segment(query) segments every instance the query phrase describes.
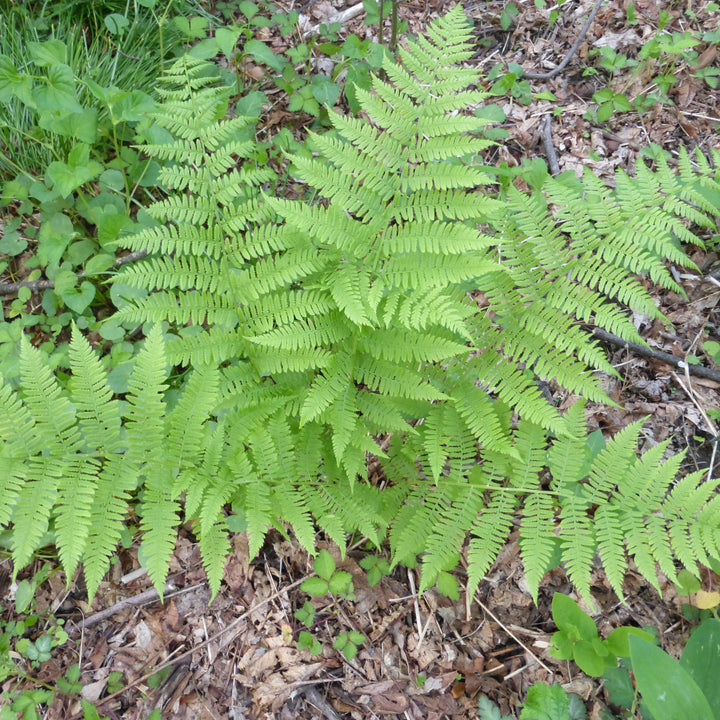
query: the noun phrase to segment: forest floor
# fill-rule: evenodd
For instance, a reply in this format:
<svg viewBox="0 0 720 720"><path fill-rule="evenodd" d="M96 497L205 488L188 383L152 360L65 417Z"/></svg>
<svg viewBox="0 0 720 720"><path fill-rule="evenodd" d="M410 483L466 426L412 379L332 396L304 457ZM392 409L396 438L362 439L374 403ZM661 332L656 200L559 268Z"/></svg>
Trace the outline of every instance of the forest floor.
<svg viewBox="0 0 720 720"><path fill-rule="evenodd" d="M123 551L90 607L83 592L66 591L64 576L57 572L36 592L37 612L49 608L65 621L71 639L33 675L39 683L55 683L74 662L82 665L83 696L109 718L145 719L155 707L167 718L275 718L279 719L396 718L431 720L478 717L478 696L485 694L506 714L517 714L529 686L535 682L558 683L583 697L590 718L598 718L608 702L602 683L579 672L572 663L556 661L546 653L554 627L549 610L553 594L574 592L560 568L544 579L536 606L526 589L516 541L508 544L473 598L462 593L456 603L433 590L418 595L416 571L399 568L372 588L357 561L367 553L355 546L342 561L332 546L339 567L354 575L354 600L314 599L316 615L312 631L321 644L320 655L297 647L298 632L305 628L293 615L308 599L298 582L312 572L312 559L278 533L272 531L259 557L249 562L245 535L237 534L220 593L211 601L197 546L188 531L177 544L164 604L160 603L137 559L137 546ZM603 124L586 119L593 93L609 84L630 98L647 91L657 68L647 74L632 68L616 72L613 78L582 75L592 49L605 45L631 57L657 32L661 11L668 32L717 31L720 13L707 14L698 2L692 19L685 4L635 0L635 24L628 23L628 3L614 0L602 6L587 36L565 70L548 81L531 80L532 93L551 92L558 100L534 100L527 106L500 96L510 137L498 146L490 162L517 165L525 158L546 157L540 123L553 109L551 135L561 171L588 168L608 182L617 168L632 173L641 149L655 142L676 158L679 146L720 149L719 95L679 59L668 69L677 79L668 93L673 104L659 104L644 113L615 113ZM606 378L606 390L617 406L588 405L589 427L612 434L638 418L647 418L642 441L649 447L670 437L672 452L687 450L686 470L709 468L717 429L706 413L720 407L720 382L689 376L667 363L637 355L627 348L606 346L620 378ZM487 73L497 62L521 64L527 71L546 72L568 53L593 3L583 0L563 5L555 26L547 24L548 10L530 2L516 2L519 10L507 32L500 25L505 2L471 2L465 7L476 23L478 50L473 62ZM679 357L695 356L711 368L718 368L703 352L703 342L720 338L720 283L712 273L720 261L717 252L697 248L690 253L700 272L681 270L674 274L688 296L656 292L657 303L674 325L635 323L651 348ZM677 657L691 630L674 585L664 582L661 595L631 570L626 585L628 604L621 604L600 572L594 579L591 612L603 636L621 624L655 627L664 648ZM400 15L415 33L447 9L441 0L400 2ZM332 646L339 633L360 630L367 640L351 662ZM67 720L83 717L78 700L56 698L44 717ZM315 24L327 21L343 3L322 0L300 9ZM344 29L361 37L372 31L357 16ZM703 588L711 591L719 579L707 570ZM573 400L557 390L554 400L562 408ZM716 63L713 46L702 62ZM3 607L10 596L7 585L1 590Z"/></svg>

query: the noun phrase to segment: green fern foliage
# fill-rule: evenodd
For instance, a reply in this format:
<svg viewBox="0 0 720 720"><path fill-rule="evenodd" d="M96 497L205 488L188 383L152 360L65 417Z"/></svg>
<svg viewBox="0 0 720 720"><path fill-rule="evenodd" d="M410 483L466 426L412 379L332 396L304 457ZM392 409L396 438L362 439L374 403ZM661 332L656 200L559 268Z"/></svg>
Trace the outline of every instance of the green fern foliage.
<svg viewBox="0 0 720 720"><path fill-rule="evenodd" d="M347 533L362 534L378 545L388 538L395 563L422 563L422 589L444 580L465 553L471 593L488 572L516 527L530 591L536 598L543 574L560 561L579 590L588 594L596 556L619 596L630 557L653 584L658 569L671 578L678 563L690 569L720 556L718 485L694 474L675 481L682 456L665 459L666 443L637 456L638 424L626 429L598 452L588 443L582 402L562 414L541 394L539 379L594 401L608 401L591 369L615 374L587 326L599 325L628 340L641 341L627 310L662 319L641 277L679 292L664 261L691 267L680 242L701 242L687 227L711 227L716 184L705 158L682 156L678 174L661 163L654 171L640 164L636 178L617 172L613 189L592 176L546 178L529 192L496 181L497 170L481 164L489 143L475 110L485 99L477 71L464 65L473 53L470 28L459 5L384 65L384 79L374 78L371 92L356 90L363 118L331 114L332 130L309 138L311 153L290 157L292 174L312 191L313 202L274 197L272 172L254 166L254 119L227 117L229 93L201 60L180 58L162 83L151 143L140 148L160 164L164 196L148 209L156 223L121 241L147 257L121 271L114 281L138 289L114 317L150 328L123 401L109 390L106 369L76 329L70 347L71 382L63 387L26 340L22 347L22 392L0 385L0 526L12 526L16 573L51 531L69 577L82 562L91 596L104 575L130 505L140 517L143 561L155 586L162 591L178 525L192 522L213 593L218 591L229 546L227 507L246 525L251 553L260 551L269 526L288 527L311 554L318 529L343 548Z"/></svg>
<svg viewBox="0 0 720 720"><path fill-rule="evenodd" d="M61 387L36 349L23 339L20 356L24 391L21 397L3 390L0 396L3 408L2 453L5 486L0 507L3 525L13 524L13 559L16 572L28 562L50 530L69 580L82 561L90 597L95 593L120 538L132 493L142 487L145 495L140 509L146 540L149 575L161 589L167 572L167 561L174 545L179 506L175 477L196 476L203 467L204 439L208 432L208 413L217 385L217 370L196 370L174 408L169 411L164 396L167 369L162 336L157 327L151 331L139 356L123 404L108 388L106 369L75 327L69 349L71 376L67 389ZM19 427L25 432L22 444L14 438ZM221 510L211 520L216 523Z"/></svg>

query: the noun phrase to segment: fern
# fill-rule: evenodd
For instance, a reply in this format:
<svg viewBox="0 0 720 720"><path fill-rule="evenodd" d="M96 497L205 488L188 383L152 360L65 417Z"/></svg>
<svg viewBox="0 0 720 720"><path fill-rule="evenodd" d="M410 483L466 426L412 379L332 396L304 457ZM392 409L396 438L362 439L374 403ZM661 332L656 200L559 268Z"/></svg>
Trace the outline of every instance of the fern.
<svg viewBox="0 0 720 720"><path fill-rule="evenodd" d="M22 345L23 393L1 386L0 525L12 525L15 571L28 561L50 528L68 574L82 561L90 594L95 592L116 546L129 503L138 503L143 557L155 586L162 590L177 528L182 520L194 526L212 591L217 593L229 544L225 506L246 519L251 553L259 552L269 526L286 523L310 553L318 527L343 548L347 533L361 533L378 545L388 538L395 563L422 560L422 589L430 586L466 552L470 590L486 575L517 524L529 589L536 598L542 577L558 556L581 593L588 593L596 555L619 596L630 557L652 583L658 569L672 578L677 560L690 570L720 555L719 499L697 474L675 481L682 456L663 461L664 444L637 457L638 425L629 427L597 453L587 441L582 402L562 414L543 397L537 380L549 380L592 401L608 401L592 370L615 373L585 326L597 324L629 340L640 341L627 309L663 320L639 275L678 292L664 260L691 267L680 242L701 243L686 225L711 227L717 183L705 158L682 156L677 175L662 162L654 172L641 164L634 179L618 171L613 190L593 176L547 178L528 193L495 184L496 172L478 160L490 144L474 111L485 99L476 70L462 66L472 54L470 27L458 6L400 53L401 63L388 59L371 92L356 90L363 118L330 115L333 129L309 139L313 152L290 158L296 179L315 191L315 203L273 197L274 174L254 165L254 119L227 117L229 94L202 60L180 58L160 87L152 142L139 148L160 163L165 196L147 210L156 223L121 241L126 247L149 254L114 280L147 293L126 303L114 318L151 326L123 402L110 393L104 367L75 329L70 347L71 382L63 389L26 340ZM169 367L180 366L178 387L169 392ZM371 483L367 467L381 467L381 483Z"/></svg>

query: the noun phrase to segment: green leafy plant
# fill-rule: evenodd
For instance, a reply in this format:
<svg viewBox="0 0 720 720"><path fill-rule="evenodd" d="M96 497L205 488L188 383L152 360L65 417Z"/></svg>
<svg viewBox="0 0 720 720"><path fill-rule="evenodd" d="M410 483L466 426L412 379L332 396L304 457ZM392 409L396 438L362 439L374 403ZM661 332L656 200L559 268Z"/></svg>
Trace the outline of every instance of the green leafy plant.
<svg viewBox="0 0 720 720"><path fill-rule="evenodd" d="M76 329L69 348L71 379L65 388L26 340L21 347L22 389L3 386L0 523L11 526L15 570L26 564L49 528L69 577L81 561L93 594L121 532L124 511L132 502L141 518L142 549L153 584L162 588L181 513L195 525L213 593L217 592L228 547L226 504L246 523L251 555L260 550L269 526L287 522L303 546L313 553L317 527L344 549L346 533L359 532L378 547L389 536L393 564L422 562L421 590L438 583L447 593L460 593L452 572L468 534L468 585L472 591L491 566L520 516L520 543L529 586L535 596L544 572L561 560L580 593L589 594L590 572L597 552L619 596L629 555L646 578L655 584L657 567L674 579L676 559L690 570L718 555L716 484L695 473L676 481L682 455L664 460L666 442L637 457L638 423L625 429L598 452L588 445L582 402L561 415L543 396L535 381L544 378L591 400L608 401L587 367L616 372L581 324L592 321L631 341L642 341L622 307L663 319L638 275L680 293L664 262L692 266L679 243L701 243L682 221L711 228L715 207L700 190L718 186L708 163L682 156L678 175L661 162L655 172L639 163L637 179L617 172L614 191L592 175L543 177L529 193L495 182L497 174L481 165L488 119L471 114L485 99L476 70L458 65L471 55L470 30L458 6L400 53L403 65L387 58L371 92L356 89L363 119L330 114L333 131L310 136L307 152L290 157L292 176L310 189L302 200L280 199L262 191L274 182L273 172L257 164L253 119L226 118L231 91L198 58L184 57L170 69L162 85L152 138L141 147L158 165L167 196L147 208L153 222L119 242L148 256L116 276L113 287L122 306L108 324L129 323L146 330L147 342L134 361L124 402L113 396L105 370ZM316 579L326 593L338 573L324 560ZM377 460L387 481L378 486L367 480L368 460Z"/></svg>
<svg viewBox="0 0 720 720"><path fill-rule="evenodd" d="M331 554L326 550L321 550L314 562L314 569L318 576L309 578L302 583L301 589L315 598L329 593L343 597L347 597L353 591L352 578L350 573L336 569L336 564Z"/></svg>
<svg viewBox="0 0 720 720"><path fill-rule="evenodd" d="M339 634L333 643L333 648L342 652L344 656L347 660L353 660L357 654L358 650L365 640L363 633L356 631L344 632Z"/></svg>
<svg viewBox="0 0 720 720"><path fill-rule="evenodd" d="M367 578L368 584L372 587L378 584L384 575L389 575L391 571L389 562L383 558L373 555L368 555L361 559L359 563L362 568L367 571Z"/></svg>
<svg viewBox="0 0 720 720"><path fill-rule="evenodd" d="M634 679L634 684L627 667L621 667L605 673L606 688L611 702L622 708L627 708L631 717L638 706L644 717L656 720L669 720L689 713L704 720L717 720L720 703L720 692L716 681L717 673L720 668L720 621L711 617L694 629L683 651L679 662L651 642L637 636L629 637L630 661Z"/></svg>
<svg viewBox="0 0 720 720"><path fill-rule="evenodd" d="M602 122L607 120L616 112L627 112L633 110L632 106L626 96L621 93L614 93L611 88L604 88L593 95L593 99L599 106L596 113L597 121Z"/></svg>
<svg viewBox="0 0 720 720"><path fill-rule="evenodd" d="M652 640L652 636L639 628L624 626L613 630L604 641L599 638L597 627L591 617L581 610L576 602L563 594L554 593L552 607L552 615L558 629L552 637L551 655L562 660L574 660L584 673L600 678L607 669L616 667L618 657L630 657L630 636L640 637L648 641Z"/></svg>
<svg viewBox="0 0 720 720"><path fill-rule="evenodd" d="M526 699L519 716L520 720L584 720L587 716L586 708L580 697L574 693L568 693L559 685L547 685L543 683L535 683L528 690ZM485 696L481 696L479 703L479 710L480 720L512 720L509 716L502 715L498 707Z"/></svg>
<svg viewBox="0 0 720 720"><path fill-rule="evenodd" d="M315 608L310 601L306 601L303 606L294 612L294 617L304 624L308 628L312 627L315 618L316 612Z"/></svg>
<svg viewBox="0 0 720 720"><path fill-rule="evenodd" d="M590 51L589 55L595 55L599 58L598 63L603 69L611 75L620 70L627 68L634 67L638 64L637 61L629 58L624 53L618 53L609 46L603 46L594 50Z"/></svg>
<svg viewBox="0 0 720 720"><path fill-rule="evenodd" d="M301 631L299 634L298 639L296 644L298 649L307 649L313 657L322 654L322 645L309 631Z"/></svg>
<svg viewBox="0 0 720 720"><path fill-rule="evenodd" d="M523 80L524 70L519 64L513 63L508 64L507 72L503 72L504 68L502 64L498 64L492 69L488 75L488 81L494 81L489 91L491 95L500 96L508 94L517 100L521 105L531 105L532 99L531 86L527 80Z"/></svg>

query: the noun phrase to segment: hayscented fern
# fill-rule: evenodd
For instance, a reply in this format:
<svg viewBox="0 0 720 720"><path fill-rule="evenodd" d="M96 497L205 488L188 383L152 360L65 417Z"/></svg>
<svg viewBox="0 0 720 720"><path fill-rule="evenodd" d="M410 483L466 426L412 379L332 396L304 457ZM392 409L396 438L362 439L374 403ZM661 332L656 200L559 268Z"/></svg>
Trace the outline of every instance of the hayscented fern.
<svg viewBox="0 0 720 720"><path fill-rule="evenodd" d="M712 197L720 188L704 158L695 169L684 155L679 174L640 166L634 179L618 172L614 191L593 177L546 179L539 191L498 190L479 158L489 145L475 111L485 100L476 70L461 65L472 56L469 25L458 6L384 67L385 79L374 78L372 92L357 90L363 118L331 114L333 130L309 138L312 157L290 157L292 175L314 191L315 203L271 197L271 171L254 166L254 119L226 119L229 93L213 83L206 64L184 57L170 71L155 120L164 141L142 148L164 166L160 178L169 195L148 209L158 223L123 242L149 256L118 274L116 281L146 293L140 300L128 299L115 318L152 325L123 403L112 397L99 362L76 330L71 345L71 384L62 389L27 342L23 342L23 393L0 389L3 475L0 479L0 522L13 528L15 569L28 562L50 526L68 575L82 562L93 594L117 542L128 501L138 495L145 563L156 586L162 588L179 522L194 522L213 593L218 591L228 547L227 506L247 528L251 553L259 551L269 526L286 523L311 553L318 528L344 548L346 533L360 533L379 545L388 536L395 562L414 563L421 554L425 589L456 566L465 547L471 591L487 572L519 519L522 557L533 596L544 573L560 559L580 592L587 593L596 552L619 596L629 555L652 583L658 566L672 578L676 560L690 569L720 555L717 482L703 483L697 473L675 482L681 456L664 460L665 444L637 457L638 424L626 429L600 450L587 442L582 402L563 415L542 396L537 380L547 379L590 400L608 401L590 368L616 373L582 324L592 323L639 342L626 308L661 318L639 275L679 292L663 261L690 266L677 240L699 243L682 221L711 226ZM170 365L189 370L179 391L166 392ZM368 464L380 469L369 481ZM164 339L157 324L170 324Z"/></svg>

